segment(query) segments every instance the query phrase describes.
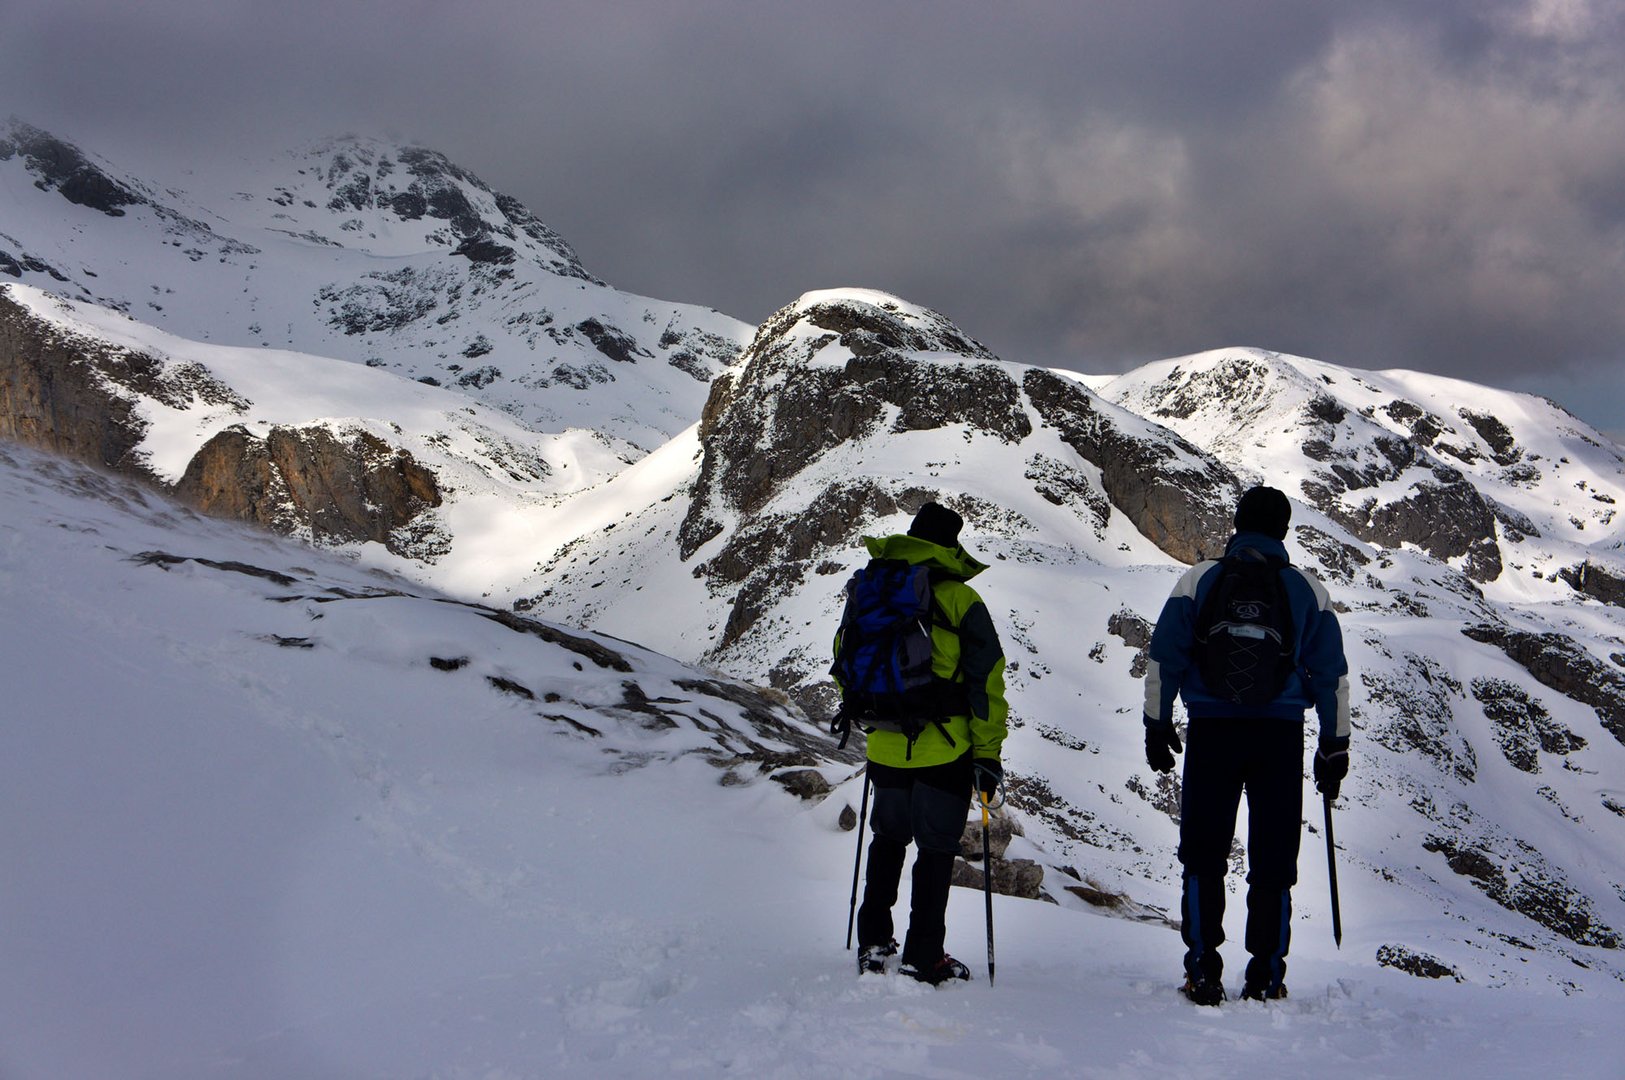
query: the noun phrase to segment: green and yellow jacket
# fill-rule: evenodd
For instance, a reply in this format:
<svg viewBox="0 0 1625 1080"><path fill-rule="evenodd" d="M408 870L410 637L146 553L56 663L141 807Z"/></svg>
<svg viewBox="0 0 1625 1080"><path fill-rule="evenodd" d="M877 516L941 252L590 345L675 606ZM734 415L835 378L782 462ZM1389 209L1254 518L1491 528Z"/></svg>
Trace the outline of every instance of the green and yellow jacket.
<svg viewBox="0 0 1625 1080"><path fill-rule="evenodd" d="M977 592L965 582L988 568L960 547L951 549L904 533L881 538L862 538L872 558L901 560L931 568L933 594L948 625L932 626L932 668L936 675L963 684L970 713L945 716L943 725L928 725L911 747L902 733L877 730L867 733L867 759L880 764L905 768L927 767L955 761L969 750L975 758L999 759L1007 728L1008 707L1004 694L1005 658L989 612ZM834 645L839 652L839 632Z"/></svg>

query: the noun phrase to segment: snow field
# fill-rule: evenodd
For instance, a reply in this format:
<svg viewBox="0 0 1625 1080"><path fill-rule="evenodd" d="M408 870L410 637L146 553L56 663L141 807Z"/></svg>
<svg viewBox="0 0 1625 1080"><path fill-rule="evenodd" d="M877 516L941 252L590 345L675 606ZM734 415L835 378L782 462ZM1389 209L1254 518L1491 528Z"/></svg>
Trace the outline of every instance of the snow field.
<svg viewBox="0 0 1625 1080"><path fill-rule="evenodd" d="M1598 978L1586 994L1417 980L1373 964L1372 898L1344 875L1348 938L1337 953L1320 918L1298 928L1287 1002L1196 1010L1174 992L1181 945L1170 929L1000 897L995 901L999 981L986 985L982 896L958 889L950 903L950 948L973 967L973 983L936 990L895 977L857 979L842 944L856 837L833 824L840 805L859 799L855 778L824 804L804 805L766 781L724 787L688 732L617 729L600 741L567 733L477 676L499 673L576 702L612 701L620 678L447 602L323 553L203 519L61 463L9 449L0 463L0 591L8 672L6 752L0 755L0 921L7 929L0 987L0 1075L17 1080L52 1077L632 1077L652 1074L786 1077L1235 1076L1269 1061L1285 1072L1321 1076L1614 1076L1619 989ZM130 556L149 550L262 567L300 579L294 587L194 562L144 565ZM321 603L268 599L328 587L407 594ZM681 666L634 650L643 679L680 676ZM1315 838L1306 836L1304 896L1314 893ZM435 671L428 657L469 656L466 670ZM312 648L275 645L273 635L312 640Z"/></svg>

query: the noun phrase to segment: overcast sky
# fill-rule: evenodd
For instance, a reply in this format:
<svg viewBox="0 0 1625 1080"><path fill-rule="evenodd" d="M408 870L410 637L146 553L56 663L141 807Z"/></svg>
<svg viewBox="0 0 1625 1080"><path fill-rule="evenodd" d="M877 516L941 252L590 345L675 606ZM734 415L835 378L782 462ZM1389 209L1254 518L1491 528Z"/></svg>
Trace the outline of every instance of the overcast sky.
<svg viewBox="0 0 1625 1080"><path fill-rule="evenodd" d="M810 288L877 287L939 310L1006 359L1101 372L1224 345L1255 345L1361 368L1409 367L1547 394L1612 434L1625 437L1625 5L1613 0L1139 0L1039 3L944 0L756 2L476 0L0 0L0 107L123 165L292 148L312 138L351 131L424 142L525 203L574 245L588 269L620 289L711 306L754 323Z"/></svg>

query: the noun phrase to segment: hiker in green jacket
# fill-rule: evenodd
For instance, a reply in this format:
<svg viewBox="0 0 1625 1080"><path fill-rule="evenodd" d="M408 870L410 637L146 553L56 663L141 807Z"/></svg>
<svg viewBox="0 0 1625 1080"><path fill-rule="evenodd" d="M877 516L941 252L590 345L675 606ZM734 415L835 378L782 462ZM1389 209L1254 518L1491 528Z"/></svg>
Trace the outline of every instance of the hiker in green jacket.
<svg viewBox="0 0 1625 1080"><path fill-rule="evenodd" d="M1003 651L986 605L966 582L987 567L959 546L960 515L930 501L919 510L907 534L863 539L872 558L928 568L933 616L930 621L930 702L920 720L899 730L856 707L856 722L867 730L867 770L874 796L863 902L857 917L860 973L884 973L887 958L897 953L892 914L909 843L918 844L912 879L910 919L901 955L901 973L931 984L970 977L968 968L945 952L945 915L953 869L974 791L981 790L991 801L1002 780L1001 748L1007 733ZM853 708L857 688L842 684L843 712ZM849 624L846 618L836 640L837 658ZM848 618L853 607L851 596L862 570L849 588Z"/></svg>

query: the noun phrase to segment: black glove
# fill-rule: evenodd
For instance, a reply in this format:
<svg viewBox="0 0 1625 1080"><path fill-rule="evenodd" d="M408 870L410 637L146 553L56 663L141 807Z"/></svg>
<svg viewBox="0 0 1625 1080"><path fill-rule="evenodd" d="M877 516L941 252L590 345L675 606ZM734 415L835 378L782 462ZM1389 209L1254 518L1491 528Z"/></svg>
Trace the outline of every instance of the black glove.
<svg viewBox="0 0 1625 1080"><path fill-rule="evenodd" d="M978 789L989 803L993 802L1003 778L1003 768L1000 759L976 758L973 763L976 783Z"/></svg>
<svg viewBox="0 0 1625 1080"><path fill-rule="evenodd" d="M1341 781L1346 777L1349 768L1348 739L1331 738L1320 742L1313 760L1313 773L1317 790L1329 799L1335 800L1339 793Z"/></svg>
<svg viewBox="0 0 1625 1080"><path fill-rule="evenodd" d="M1171 721L1157 721L1146 717L1146 759L1149 766L1158 773L1167 773L1173 769L1175 762L1173 755L1182 751L1182 744Z"/></svg>

